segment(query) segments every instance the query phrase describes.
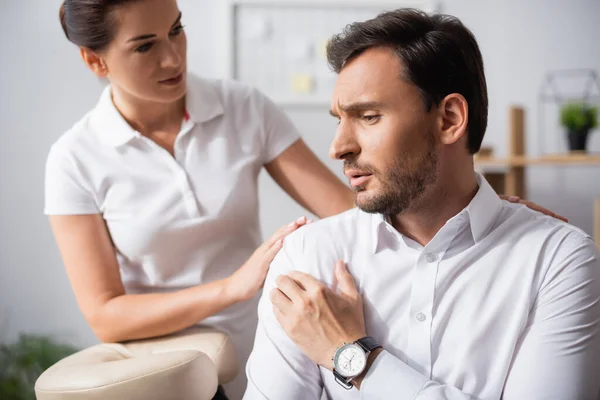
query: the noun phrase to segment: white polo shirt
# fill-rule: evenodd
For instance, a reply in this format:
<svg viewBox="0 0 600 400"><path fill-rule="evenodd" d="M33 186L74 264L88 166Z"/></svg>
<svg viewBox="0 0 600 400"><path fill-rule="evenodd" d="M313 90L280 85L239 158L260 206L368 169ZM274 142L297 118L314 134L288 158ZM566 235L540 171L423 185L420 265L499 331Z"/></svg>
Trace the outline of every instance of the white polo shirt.
<svg viewBox="0 0 600 400"><path fill-rule="evenodd" d="M268 99L256 90L232 81L210 81L189 75L186 99L187 114L175 143L175 157L154 142L134 130L122 117L111 100L110 87L105 89L96 107L62 136L51 148L46 165L45 214L51 215L102 214L114 243L122 277L127 293L142 293L177 290L227 277L240 267L261 243L257 190L257 179L262 167L300 138L288 117ZM256 300L228 308L202 322L222 329L231 334L245 357L250 349L256 323Z"/></svg>

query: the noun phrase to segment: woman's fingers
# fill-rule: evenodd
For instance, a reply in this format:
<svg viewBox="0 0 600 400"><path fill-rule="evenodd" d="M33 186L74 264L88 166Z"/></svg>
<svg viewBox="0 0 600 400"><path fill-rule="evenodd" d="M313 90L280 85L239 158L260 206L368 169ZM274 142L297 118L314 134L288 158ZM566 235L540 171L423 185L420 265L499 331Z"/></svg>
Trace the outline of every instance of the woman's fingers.
<svg viewBox="0 0 600 400"><path fill-rule="evenodd" d="M519 203L524 205L531 209L542 213L565 222L568 222L568 219L565 217L557 214L552 211L533 202L532 201L524 200L517 196L499 195L499 197L510 202L515 203Z"/></svg>
<svg viewBox="0 0 600 400"><path fill-rule="evenodd" d="M310 222L304 215L291 223L280 228L271 236L267 242L267 247L270 248L279 240L284 238L288 235L296 230L300 227L305 225Z"/></svg>
<svg viewBox="0 0 600 400"><path fill-rule="evenodd" d="M281 249L283 245L283 239L278 239L265 253L265 261L269 263L270 263Z"/></svg>

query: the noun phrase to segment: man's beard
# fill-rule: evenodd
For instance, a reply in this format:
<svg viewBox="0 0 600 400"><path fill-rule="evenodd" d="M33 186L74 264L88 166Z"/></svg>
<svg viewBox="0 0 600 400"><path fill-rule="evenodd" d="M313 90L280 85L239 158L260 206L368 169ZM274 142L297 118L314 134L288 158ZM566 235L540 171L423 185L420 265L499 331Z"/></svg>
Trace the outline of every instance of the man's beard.
<svg viewBox="0 0 600 400"><path fill-rule="evenodd" d="M432 135L426 152L420 155L402 154L397 157L389 170L385 173L374 172L373 175L377 176L381 186L377 192L361 200L357 196L356 203L359 208L368 213L378 213L386 215L397 215L410 208L413 204L436 180L438 164L438 157ZM359 193L365 189L356 186L355 191ZM372 169L359 168L363 170L372 171ZM350 161L346 167L353 165Z"/></svg>

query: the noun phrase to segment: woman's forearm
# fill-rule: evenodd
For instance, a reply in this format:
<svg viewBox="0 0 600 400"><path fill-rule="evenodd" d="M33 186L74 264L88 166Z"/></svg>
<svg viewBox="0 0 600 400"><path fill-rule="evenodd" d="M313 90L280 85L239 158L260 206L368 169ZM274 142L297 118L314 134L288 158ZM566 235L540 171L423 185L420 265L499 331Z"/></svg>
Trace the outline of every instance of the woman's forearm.
<svg viewBox="0 0 600 400"><path fill-rule="evenodd" d="M228 307L240 301L229 288L228 279L225 279L170 293L132 294L122 295L109 300L100 308L90 322L95 333L104 342L119 342L165 335L190 327Z"/></svg>

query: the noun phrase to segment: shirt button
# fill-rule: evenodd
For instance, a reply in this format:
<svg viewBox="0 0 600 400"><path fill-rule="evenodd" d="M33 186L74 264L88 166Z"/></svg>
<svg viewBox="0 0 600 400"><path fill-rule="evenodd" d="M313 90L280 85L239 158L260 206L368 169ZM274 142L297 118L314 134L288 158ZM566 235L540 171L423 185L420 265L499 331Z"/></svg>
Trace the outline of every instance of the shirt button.
<svg viewBox="0 0 600 400"><path fill-rule="evenodd" d="M420 312L416 314L416 317L417 321L422 322L424 322L426 319L426 315L421 312Z"/></svg>
<svg viewBox="0 0 600 400"><path fill-rule="evenodd" d="M427 253L425 256L426 261L430 263L434 261L435 259L434 255L430 253Z"/></svg>

